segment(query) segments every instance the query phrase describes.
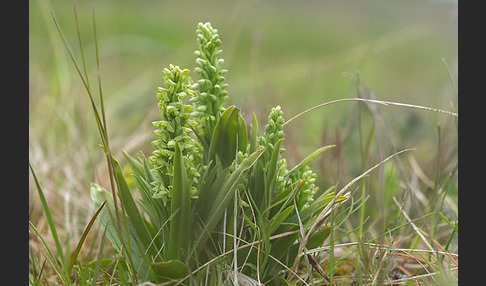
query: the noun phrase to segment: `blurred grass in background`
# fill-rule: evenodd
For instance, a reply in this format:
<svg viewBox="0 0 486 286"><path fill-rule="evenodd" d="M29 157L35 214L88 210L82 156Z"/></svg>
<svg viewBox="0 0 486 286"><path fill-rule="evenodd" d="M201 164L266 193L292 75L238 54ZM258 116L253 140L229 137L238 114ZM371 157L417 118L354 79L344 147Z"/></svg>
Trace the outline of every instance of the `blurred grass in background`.
<svg viewBox="0 0 486 286"><path fill-rule="evenodd" d="M161 82L163 68L172 63L193 71L195 64L195 30L198 22L210 21L218 30L223 42L222 46L230 98L228 104L235 104L248 116L254 110L263 126L271 107L281 105L286 119L312 106L335 99L363 96L448 110L458 105L454 87L457 82L458 37L457 2L433 1L289 1L88 1L80 0L75 2L91 85L97 86L92 11L94 6L100 56L102 86L106 109L109 135L116 159L122 158L121 150L133 153L141 149L148 155L152 149L150 142L154 139L151 122L158 119L156 91ZM106 172L95 123L88 98L53 22L50 11L54 12L64 33L81 62L72 3L66 0L29 0L29 85L29 158L52 206L58 210L54 215L74 242L93 211L88 189L91 181L107 183ZM358 103L346 101L314 111L285 126L287 137L284 144L293 165L317 148L327 144L338 144L336 150L313 163L318 174L317 185L325 189L337 182L344 184L378 161L377 157L392 154L383 127L376 123L375 132L371 134L375 118L363 108L358 121ZM414 157L430 177L434 178L434 164L457 160L457 130L452 117L432 112L396 107L374 106L384 120L397 149L415 148ZM370 151L370 162L363 162L359 136L360 128L371 143L382 147ZM42 212L34 191L30 189L30 202L33 222ZM441 138L445 152L441 161L437 163L438 125L442 128ZM364 93L357 95L357 80ZM454 82L449 77L446 65L451 69Z"/></svg>

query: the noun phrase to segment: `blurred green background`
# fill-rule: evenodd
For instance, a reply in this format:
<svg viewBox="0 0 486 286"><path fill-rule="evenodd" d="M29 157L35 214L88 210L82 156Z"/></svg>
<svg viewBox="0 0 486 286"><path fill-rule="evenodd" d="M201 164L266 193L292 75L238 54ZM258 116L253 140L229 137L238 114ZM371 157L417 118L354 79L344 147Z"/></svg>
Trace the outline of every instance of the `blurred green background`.
<svg viewBox="0 0 486 286"><path fill-rule="evenodd" d="M254 110L262 128L272 106L280 105L287 119L311 107L334 99L357 97L357 80L363 92L360 96L432 107L447 110L457 109L457 96L453 90L457 81L458 35L457 2L416 0L406 1L301 1L279 0L255 1L91 1L77 0L76 4L79 26L90 83L98 91L93 26L93 11L94 7L100 57L102 86L112 147L118 159L122 159L121 149L133 154L141 148L147 156L152 151L150 141L154 139L150 122L158 119L156 93L162 77L162 69L172 63L193 71L195 64L195 32L198 22L210 21L220 34L228 84L229 104L234 104L249 116ZM29 0L29 86L29 158L47 192L52 189L63 190L64 200L59 199L60 195L50 195L73 214L77 208L90 208L89 199L83 207L60 202L79 197L88 198L89 182L103 180L104 165L96 125L88 98L54 23L51 10L55 15L79 63L81 59L72 1L62 0ZM437 145L437 125L441 126L449 158L457 158L457 132L453 117L433 112L399 107L375 106L387 127L376 124L374 134L370 131L376 119L362 103L362 118L358 120L358 102L344 102L318 109L287 125L285 146L290 164L297 162L317 148L329 144L339 144L336 150L323 155L322 160L313 163L318 172L322 190L338 181L344 184L363 171L359 137L360 125L366 138L372 134L370 143L382 146L369 152L387 157L392 152L385 134L389 133L397 149L418 148L414 153L421 166L434 162ZM446 66L452 71L451 81Z"/></svg>

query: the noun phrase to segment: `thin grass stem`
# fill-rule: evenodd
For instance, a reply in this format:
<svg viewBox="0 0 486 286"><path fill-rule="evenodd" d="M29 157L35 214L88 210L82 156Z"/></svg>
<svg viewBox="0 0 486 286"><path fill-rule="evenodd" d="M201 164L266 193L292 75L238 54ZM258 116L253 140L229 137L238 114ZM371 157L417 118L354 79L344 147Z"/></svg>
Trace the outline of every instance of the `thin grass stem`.
<svg viewBox="0 0 486 286"><path fill-rule="evenodd" d="M74 19L74 20L77 32L79 46L80 48L81 60L86 81L87 87L89 90L90 88L89 79L87 69L87 67L84 54L84 50L82 42L82 39L80 31L79 24L76 7L75 0L72 0Z"/></svg>
<svg viewBox="0 0 486 286"><path fill-rule="evenodd" d="M47 221L53 237L56 247L59 256L64 270L66 275L68 275L67 268L67 262L64 256L63 251L57 231L55 226L54 221L52 216L43 191L38 180L33 168L29 161L29 167L33 176L35 182L39 197L41 201Z"/></svg>
<svg viewBox="0 0 486 286"><path fill-rule="evenodd" d="M352 101L361 101L365 102L378 104L386 106L391 106L389 105L406 107L420 109L442 113L458 117L458 113L428 107L424 106L410 104L394 102L378 100L359 98L345 98L331 101L321 104L317 105L302 112L291 118L284 123L283 122L283 127L295 119L309 112L322 107L332 104L341 102Z"/></svg>
<svg viewBox="0 0 486 286"><path fill-rule="evenodd" d="M421 231L411 220L407 213L402 209L401 209L403 216L409 221L412 226L412 227L425 244L433 253L434 251L433 247L428 243L428 242ZM396 205L400 208L400 203L395 199L397 198L393 197L393 200Z"/></svg>
<svg viewBox="0 0 486 286"><path fill-rule="evenodd" d="M234 251L233 250L229 250L213 258L200 266L196 269L190 274L183 278L174 285L174 286L182 284L182 282L186 280L196 273L200 271L212 263L225 256L230 254ZM291 231L275 235L269 237L269 240L272 240L288 236L299 232L301 230L293 230L295 231ZM263 239L262 239L255 241L246 243L246 244L239 246L238 249L239 250L249 247L253 247L263 242ZM231 234L225 233L225 235L232 236ZM270 255L271 259L275 259L274 257ZM307 285L308 285L305 281L303 282ZM282 262L277 262L280 263Z"/></svg>
<svg viewBox="0 0 486 286"><path fill-rule="evenodd" d="M458 96L458 89L451 70L445 59L446 58L443 58L441 59L444 65L447 72L456 97Z"/></svg>
<svg viewBox="0 0 486 286"><path fill-rule="evenodd" d="M104 246L106 237L106 230L107 226L106 226L103 232L102 237L100 242L100 246L98 252L97 258L92 278L91 286L96 286L98 278L100 271L101 263L103 255Z"/></svg>
<svg viewBox="0 0 486 286"><path fill-rule="evenodd" d="M29 221L29 225L31 229L35 232L37 236L41 241L45 248L49 254L48 256L41 246L34 235L30 229L29 231L29 235L32 240L36 245L41 253L51 265L54 270L58 276L66 285L70 285L69 276L66 272L66 267L64 267L58 263L56 258L48 246L48 245L42 236L36 228L31 221Z"/></svg>

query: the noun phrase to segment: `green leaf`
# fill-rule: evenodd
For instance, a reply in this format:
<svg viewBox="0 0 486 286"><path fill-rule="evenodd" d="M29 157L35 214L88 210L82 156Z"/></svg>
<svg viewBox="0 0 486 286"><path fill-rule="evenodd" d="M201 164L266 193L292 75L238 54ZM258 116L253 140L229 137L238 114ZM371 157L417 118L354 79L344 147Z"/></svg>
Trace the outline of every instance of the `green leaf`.
<svg viewBox="0 0 486 286"><path fill-rule="evenodd" d="M272 235L278 228L286 219L289 215L294 209L294 205L291 205L285 209L274 216L269 222L269 235Z"/></svg>
<svg viewBox="0 0 486 286"><path fill-rule="evenodd" d="M190 225L191 206L190 197L190 186L184 164L184 159L181 150L177 141L175 143L175 148L173 173L173 186L171 202L171 213L173 216L170 222L170 231L168 249L166 257L168 260L180 259L181 250L187 250L191 230Z"/></svg>
<svg viewBox="0 0 486 286"><path fill-rule="evenodd" d="M200 219L204 222L206 221L210 211L213 207L217 197L224 184L228 179L230 175L230 170L227 168L217 173L217 169L220 168L220 165L215 165L208 177L212 180L208 180L208 184L203 185L200 191L200 195L197 204L196 209ZM214 176L217 178L214 181Z"/></svg>
<svg viewBox="0 0 486 286"><path fill-rule="evenodd" d="M139 243L135 237L136 233L135 229L129 217L126 216L120 213L121 221L126 222L121 224L121 232L119 233L116 226L115 210L113 198L111 193L98 184L92 183L90 190L91 199L93 200L95 208L99 208L102 203L106 201L106 205L99 214L97 218L101 225L105 230L106 235L117 252L121 254L126 254L127 260L137 267L137 272L144 278L149 272L149 265L146 264L144 257L147 255L137 247L135 246L128 250L128 241ZM125 238L125 234L129 235L129 239Z"/></svg>
<svg viewBox="0 0 486 286"><path fill-rule="evenodd" d="M304 181L303 180L299 180L293 183L285 189L278 191L274 199L274 202L272 206L273 207L281 203L282 202L289 200L289 196L293 197L295 193L297 193L302 186L304 185Z"/></svg>
<svg viewBox="0 0 486 286"><path fill-rule="evenodd" d="M99 271L103 261L103 251L105 243L106 235L106 227L105 230L103 233L98 252L97 259L95 262L94 266L94 270L92 278L91 286L96 286L98 280L99 272L101 271ZM88 265L89 267L89 262Z"/></svg>
<svg viewBox="0 0 486 286"><path fill-rule="evenodd" d="M279 283L281 284L279 285L286 286L290 286L290 285L286 279L280 276L276 276L278 277L276 278L278 282Z"/></svg>
<svg viewBox="0 0 486 286"><path fill-rule="evenodd" d="M137 240L142 244L144 252L146 250L150 257L154 258L158 255L153 245L149 248L152 239L143 219L136 205L130 190L126 182L124 175L120 166L117 161L113 158L115 177L117 181L119 189L119 194L125 211L127 215L132 223L137 235Z"/></svg>
<svg viewBox="0 0 486 286"><path fill-rule="evenodd" d="M226 180L226 176L223 184L219 190L218 194L214 201L210 202L208 205L208 216L204 222L204 226L195 244L195 249L201 250L204 246L210 235L222 218L225 209L234 195L234 190L242 181L245 178L244 175L262 154L264 150L259 150L250 155L245 159L241 163L231 175Z"/></svg>
<svg viewBox="0 0 486 286"><path fill-rule="evenodd" d="M144 174L144 167L142 163L138 161L134 158L124 151L122 151L122 152L130 165L132 166L133 170L136 175L143 176Z"/></svg>
<svg viewBox="0 0 486 286"><path fill-rule="evenodd" d="M187 266L182 262L178 260L169 260L171 261L159 262L152 264L152 268L156 276L158 284L159 283L173 281L175 282L185 277L189 274L189 270ZM184 285L188 283L183 283Z"/></svg>
<svg viewBox="0 0 486 286"><path fill-rule="evenodd" d="M223 168L227 167L235 160L237 151L245 152L247 145L247 129L246 124L239 110L234 106L230 106L222 114L215 127L211 140L209 152L209 160L215 160L217 154L219 158Z"/></svg>
<svg viewBox="0 0 486 286"><path fill-rule="evenodd" d="M95 208L99 208L106 201L106 206L97 217L103 228L106 228L106 234L115 249L119 252L121 252L122 244L121 240L117 232L115 224L115 220L111 221L110 214L114 220L115 212L113 199L110 192L109 192L101 186L95 183L91 183L90 191L91 199L93 200Z"/></svg>
<svg viewBox="0 0 486 286"><path fill-rule="evenodd" d="M302 168L307 165L321 154L326 151L331 149L335 147L336 145L332 144L334 145L330 145L322 147L316 150L308 156L305 158L298 164L284 175L284 177L286 177L292 173Z"/></svg>
<svg viewBox="0 0 486 286"><path fill-rule="evenodd" d="M319 213L331 202L335 195L331 194L324 194L326 195L321 195L320 197L307 207L300 211L300 216L303 223L306 223L307 219L308 219L312 216L311 215ZM298 223L298 219L297 215L293 215L287 220L290 222L296 224ZM341 202L347 199L349 199L348 198L344 196L340 196L336 199L335 203Z"/></svg>
<svg viewBox="0 0 486 286"><path fill-rule="evenodd" d="M164 201L153 197L153 186L150 184L156 180L151 170L152 166L145 156L141 153L140 158L143 164L144 174L140 181L140 187L139 189L142 195L141 206L150 204L152 210L147 214L154 216L154 212L158 215L158 220L154 220L151 216L151 221L154 226L160 226L166 221L169 216L169 210L164 205ZM158 223L155 222L158 221Z"/></svg>
<svg viewBox="0 0 486 286"><path fill-rule="evenodd" d="M266 202L265 209L268 210L271 202L271 196L274 190L277 179L279 167L278 165L279 161L280 153L280 147L284 139L278 140L273 150L270 161L265 167L265 191L266 197L265 195Z"/></svg>
<svg viewBox="0 0 486 286"><path fill-rule="evenodd" d="M245 119L244 118L241 113L242 112L238 112L238 129L237 127L238 138L237 136L238 142L237 149L243 153L246 153L248 142L248 135L247 133L248 131Z"/></svg>
<svg viewBox="0 0 486 286"><path fill-rule="evenodd" d="M331 228L327 226L326 226L317 230L310 238L306 244L307 249L313 249L319 247L321 247L327 237L329 236Z"/></svg>
<svg viewBox="0 0 486 286"><path fill-rule="evenodd" d="M162 203L158 200L153 199L152 193L152 189L148 182L142 177L138 175L134 175L135 177L135 182L138 189L141 195L141 199L139 200L139 204L142 208L150 220L153 226L158 226L162 225L165 220L162 216L162 212L164 209Z"/></svg>
<svg viewBox="0 0 486 286"><path fill-rule="evenodd" d="M256 151L257 144L258 140L258 122L256 116L254 112L252 112L252 116L251 133L250 144L250 148L249 152L252 153Z"/></svg>
<svg viewBox="0 0 486 286"><path fill-rule="evenodd" d="M105 269L116 264L116 262L117 262L115 258L105 258L99 259L99 254L97 260L94 260L87 263L87 267L93 268L94 266L95 268L98 263L99 265L99 267ZM100 242L100 246L101 248L101 244ZM107 236L102 236L105 237ZM102 240L103 242L103 239Z"/></svg>
<svg viewBox="0 0 486 286"><path fill-rule="evenodd" d="M299 212L302 224L306 224L311 217L317 213L320 213L325 207L334 197L334 195L329 193L334 187L334 186L327 190L322 194L310 205ZM286 256L286 252L278 251L276 249L290 249L293 244L300 234L296 233L295 234L280 238L275 240L272 244L272 254L276 259L281 260ZM281 225L276 231L277 234L295 230L299 228L299 220L297 214L293 213L284 221L287 223ZM336 200L339 202L348 198L341 196ZM289 252L291 259L294 257L294 252ZM295 248L295 254L298 252Z"/></svg>

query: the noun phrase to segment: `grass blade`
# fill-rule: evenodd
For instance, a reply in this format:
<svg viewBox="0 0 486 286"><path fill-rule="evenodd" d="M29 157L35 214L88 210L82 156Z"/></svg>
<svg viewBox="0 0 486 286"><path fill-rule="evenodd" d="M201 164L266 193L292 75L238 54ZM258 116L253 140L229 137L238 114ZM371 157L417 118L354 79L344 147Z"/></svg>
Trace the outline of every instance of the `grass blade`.
<svg viewBox="0 0 486 286"><path fill-rule="evenodd" d="M294 205L291 205L271 218L269 222L269 235L272 235L278 228L287 218L294 209Z"/></svg>
<svg viewBox="0 0 486 286"><path fill-rule="evenodd" d="M456 225L452 225L452 223L440 212L439 211L439 216L452 228L452 232L449 237L444 248L447 251L454 236L454 235L458 234L458 227L457 220L455 224Z"/></svg>
<svg viewBox="0 0 486 286"><path fill-rule="evenodd" d="M102 112L102 116L101 118L93 98L91 89L86 78L84 77L80 67L76 60L68 42L57 20L53 11L51 11L51 14L57 29L62 39L70 57L86 90L90 100L92 109L95 117L100 137L102 141L102 149L104 150L107 161L112 195L116 212L117 230L120 234L121 228L121 222L119 218L118 205L115 190L115 179L113 173L114 168L112 160L111 152L109 146L108 135L106 127L106 122L104 110L103 98L101 90L101 83L100 76L98 52L96 32L96 27L94 19L94 10L93 13L93 23L95 34L95 39L97 59L97 68ZM76 9L74 5L74 9Z"/></svg>
<svg viewBox="0 0 486 286"><path fill-rule="evenodd" d="M439 215L452 229L456 229L457 232L457 225L455 226L441 213L443 212L439 212Z"/></svg>
<svg viewBox="0 0 486 286"><path fill-rule="evenodd" d="M420 109L442 113L458 117L458 113L438 109L417 105L402 103L393 102L378 100L367 99L361 98L343 98L345 99L340 99L327 102L317 105L302 112L293 117L288 120L283 124L284 126L292 121L297 118L311 111L319 108L324 106L336 103L348 101L361 101L371 103L379 104L387 106L391 105L398 106Z"/></svg>
<svg viewBox="0 0 486 286"><path fill-rule="evenodd" d="M443 58L441 59L444 65L449 77L451 83L454 91L455 95L458 96L458 90L457 85L454 79L454 77L450 68L445 59L446 58Z"/></svg>
<svg viewBox="0 0 486 286"><path fill-rule="evenodd" d="M68 273L71 273L73 267L75 262L76 261L82 246L84 243L88 234L96 219L98 215L105 205L106 201L105 200L101 206L95 213L91 219L83 232L79 241L71 257L70 262L68 268Z"/></svg>
<svg viewBox="0 0 486 286"><path fill-rule="evenodd" d="M52 216L48 205L43 191L39 183L35 173L30 163L29 162L29 167L33 176L36 186L44 211L50 229L56 246L57 252L58 254L64 269L64 271L68 270L67 269L66 261L64 256L63 251ZM65 272L66 275L68 275L69 272Z"/></svg>
<svg viewBox="0 0 486 286"><path fill-rule="evenodd" d="M88 83L86 78L84 77L80 67L74 56L74 55L69 45L55 16L54 12L50 11L52 16L59 33L67 49L71 59L77 71L79 76L83 83L88 94L96 119L99 132L103 141L103 145L107 147L107 142L105 142L106 136L106 132L103 125L98 112L96 105L92 96L91 90Z"/></svg>
<svg viewBox="0 0 486 286"><path fill-rule="evenodd" d="M50 255L47 255L40 245L36 238L31 230L29 230L29 235L32 240L36 245L38 248L57 274L59 278L63 280L66 285L70 285L70 283L69 276L64 273L63 272L65 268L61 265L60 266L57 260L57 259L52 252L46 242L42 236L30 220L29 221L29 225L31 229L35 232L37 236L41 241L43 245L49 254Z"/></svg>
<svg viewBox="0 0 486 286"><path fill-rule="evenodd" d="M91 286L96 286L98 278L102 260L103 252L106 236L106 226L102 236L96 262L94 269Z"/></svg>

